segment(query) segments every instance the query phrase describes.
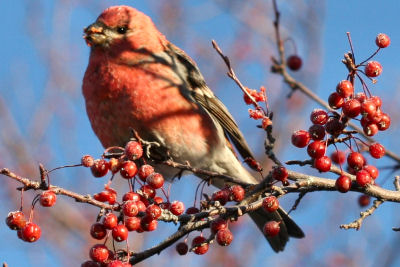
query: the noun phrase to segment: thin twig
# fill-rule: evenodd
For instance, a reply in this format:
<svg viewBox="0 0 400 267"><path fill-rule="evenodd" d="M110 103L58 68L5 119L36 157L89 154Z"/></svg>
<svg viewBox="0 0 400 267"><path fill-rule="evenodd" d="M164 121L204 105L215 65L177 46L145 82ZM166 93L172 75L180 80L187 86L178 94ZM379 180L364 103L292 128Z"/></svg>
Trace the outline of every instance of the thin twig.
<svg viewBox="0 0 400 267"><path fill-rule="evenodd" d="M340 228L343 229L354 229L359 230L365 218L373 214L376 209L385 201L383 200L374 200L373 204L370 208L365 211L360 213L360 218L348 224L344 224L340 225Z"/></svg>

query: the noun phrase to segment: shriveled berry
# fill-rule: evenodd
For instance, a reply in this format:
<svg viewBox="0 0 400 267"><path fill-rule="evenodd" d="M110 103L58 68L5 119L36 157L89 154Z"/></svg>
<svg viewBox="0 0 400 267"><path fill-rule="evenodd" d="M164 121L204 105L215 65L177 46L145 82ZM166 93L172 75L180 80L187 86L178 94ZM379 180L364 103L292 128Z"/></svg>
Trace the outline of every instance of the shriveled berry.
<svg viewBox="0 0 400 267"><path fill-rule="evenodd" d="M343 123L339 121L339 119L331 117L331 118L328 119L328 121L325 126L326 131L330 134L334 136L340 135L339 134L343 131L345 127Z"/></svg>
<svg viewBox="0 0 400 267"><path fill-rule="evenodd" d="M375 166L371 165L365 165L363 168L363 170L365 170L370 174L371 178L375 179L379 176L379 172L377 168Z"/></svg>
<svg viewBox="0 0 400 267"><path fill-rule="evenodd" d="M143 185L140 189L141 193L142 191L142 196L147 199L151 199L155 197L156 193L154 188L149 185Z"/></svg>
<svg viewBox="0 0 400 267"><path fill-rule="evenodd" d="M362 187L366 186L366 185L371 183L372 179L368 171L364 170L361 170L356 173L356 182Z"/></svg>
<svg viewBox="0 0 400 267"><path fill-rule="evenodd" d="M181 242L176 245L176 250L179 255L186 255L188 251L188 246L185 242Z"/></svg>
<svg viewBox="0 0 400 267"><path fill-rule="evenodd" d="M21 234L22 240L26 241L27 242L34 242L38 240L40 238L41 234L41 230L39 226L37 224L30 222L31 223L27 223L24 228L21 229Z"/></svg>
<svg viewBox="0 0 400 267"><path fill-rule="evenodd" d="M158 219L161 215L162 211L160 207L158 205L152 204L146 208L146 215L153 219Z"/></svg>
<svg viewBox="0 0 400 267"><path fill-rule="evenodd" d="M347 162L350 167L356 171L361 170L365 164L365 160L361 153L355 152L350 152L347 158Z"/></svg>
<svg viewBox="0 0 400 267"><path fill-rule="evenodd" d="M126 157L130 160L135 160L141 158L143 154L143 150L142 146L139 142L135 141L131 141L127 143L125 147L125 153Z"/></svg>
<svg viewBox="0 0 400 267"><path fill-rule="evenodd" d="M269 221L264 225L263 230L264 234L268 237L273 237L279 234L280 230L280 223L276 221Z"/></svg>
<svg viewBox="0 0 400 267"><path fill-rule="evenodd" d="M384 146L379 143L374 143L370 145L369 148L370 155L374 158L378 159L384 156L385 154L385 150Z"/></svg>
<svg viewBox="0 0 400 267"><path fill-rule="evenodd" d="M169 209L173 214L178 216L182 214L185 210L185 208L183 202L179 201L173 201L171 204L170 209Z"/></svg>
<svg viewBox="0 0 400 267"><path fill-rule="evenodd" d="M199 212L200 210L198 208L194 207L189 207L186 211L185 213L188 214L195 214Z"/></svg>
<svg viewBox="0 0 400 267"><path fill-rule="evenodd" d="M218 244L222 246L226 246L230 245L233 240L233 235L229 229L221 229L223 230L219 230L216 235L216 240Z"/></svg>
<svg viewBox="0 0 400 267"><path fill-rule="evenodd" d="M253 99L255 100L257 93L257 91L253 89L247 88L246 86L246 90ZM243 97L245 102L245 103L249 105L253 103L253 102L250 97L246 94L245 93Z"/></svg>
<svg viewBox="0 0 400 267"><path fill-rule="evenodd" d="M145 231L153 231L157 228L158 222L150 217L146 215L147 216L142 217L140 224L141 228Z"/></svg>
<svg viewBox="0 0 400 267"><path fill-rule="evenodd" d="M284 182L287 180L288 176L288 172L286 168L282 166L275 166L272 168L272 172L271 174L273 179Z"/></svg>
<svg viewBox="0 0 400 267"><path fill-rule="evenodd" d="M321 172L326 172L330 170L331 166L331 159L327 156L323 156L314 160L314 167L317 169Z"/></svg>
<svg viewBox="0 0 400 267"><path fill-rule="evenodd" d="M343 81L339 82L336 88L336 92L341 96L345 98L346 98L354 94L354 88L351 82L347 80L341 80Z"/></svg>
<svg viewBox="0 0 400 267"><path fill-rule="evenodd" d="M105 176L108 172L109 170L109 166L108 162L103 159L99 159L95 160L93 165L91 167L91 171L93 176L98 178L101 177Z"/></svg>
<svg viewBox="0 0 400 267"><path fill-rule="evenodd" d="M161 173L154 172L153 173L148 176L147 175L146 181L152 188L157 189L161 188L164 184L164 178Z"/></svg>
<svg viewBox="0 0 400 267"><path fill-rule="evenodd" d="M321 109L315 109L311 112L310 117L310 119L313 124L323 125L327 122L328 118L328 115L326 111Z"/></svg>
<svg viewBox="0 0 400 267"><path fill-rule="evenodd" d="M120 224L118 225L112 229L112 235L114 240L118 242L120 242L125 241L128 237L128 230L126 226L122 224Z"/></svg>
<svg viewBox="0 0 400 267"><path fill-rule="evenodd" d="M249 114L250 118L252 118L256 120L261 119L265 117L263 112L262 111L257 109L258 110L248 109Z"/></svg>
<svg viewBox="0 0 400 267"><path fill-rule="evenodd" d="M91 236L95 239L100 240L104 238L107 234L107 230L103 224L99 223L94 223L91 227L90 232Z"/></svg>
<svg viewBox="0 0 400 267"><path fill-rule="evenodd" d="M387 35L383 33L379 33L376 38L375 42L378 47L381 48L385 48L389 46L390 44L390 39Z"/></svg>
<svg viewBox="0 0 400 267"><path fill-rule="evenodd" d="M239 202L243 200L245 195L245 191L242 186L238 185L234 185L229 188L230 195L229 199L233 201Z"/></svg>
<svg viewBox="0 0 400 267"><path fill-rule="evenodd" d="M311 138L309 133L307 131L303 130L298 130L293 133L291 139L293 145L300 148L307 146Z"/></svg>
<svg viewBox="0 0 400 267"><path fill-rule="evenodd" d="M12 230L18 230L24 228L26 224L26 219L22 211L15 211L8 213L8 214L6 218L6 223L8 227Z"/></svg>
<svg viewBox="0 0 400 267"><path fill-rule="evenodd" d="M141 180L145 182L147 177L154 172L154 168L150 165L147 164L143 165L139 168L138 175Z"/></svg>
<svg viewBox="0 0 400 267"><path fill-rule="evenodd" d="M132 161L126 161L121 164L120 173L123 178L129 179L134 177L137 173L137 168L136 164Z"/></svg>
<svg viewBox="0 0 400 267"><path fill-rule="evenodd" d="M321 125L315 124L311 126L310 127L308 131L309 132L312 139L315 140L322 140L325 136L325 127Z"/></svg>
<svg viewBox="0 0 400 267"><path fill-rule="evenodd" d="M338 109L342 107L344 103L344 98L336 92L335 92L331 94L328 99L329 106L333 109Z"/></svg>
<svg viewBox="0 0 400 267"><path fill-rule="evenodd" d="M115 214L111 213L106 213L108 214L104 215L102 223L105 227L107 229L111 230L115 227L117 226L118 222L117 216Z"/></svg>
<svg viewBox="0 0 400 267"><path fill-rule="evenodd" d="M274 196L268 196L263 200L262 205L263 209L268 212L275 212L279 207L279 203L278 199Z"/></svg>
<svg viewBox="0 0 400 267"><path fill-rule="evenodd" d="M210 225L210 229L213 234L216 234L219 230L226 229L227 227L227 221L224 219L220 217L217 217L219 218L213 220Z"/></svg>
<svg viewBox="0 0 400 267"><path fill-rule="evenodd" d="M206 239L202 236L196 236L192 241L192 247L196 247L193 250L194 253L199 255L203 255L204 254L208 251L209 245L208 243L205 243Z"/></svg>
<svg viewBox="0 0 400 267"><path fill-rule="evenodd" d="M125 216L127 216L132 217L137 215L139 211L137 204L137 202L131 200L127 200L129 201L124 202L122 209L123 212Z"/></svg>
<svg viewBox="0 0 400 267"><path fill-rule="evenodd" d="M340 164L342 164L346 161L346 157L345 152L344 152L340 150L336 150L338 151L334 151L331 155L331 158L334 163L342 165Z"/></svg>
<svg viewBox="0 0 400 267"><path fill-rule="evenodd" d="M369 205L370 203L370 199L371 199L369 195L368 195L362 194L364 195L360 195L358 199L359 206L361 207L365 207Z"/></svg>
<svg viewBox="0 0 400 267"><path fill-rule="evenodd" d="M56 196L55 192L50 190L46 190L48 191L43 191L40 196L40 204L44 207L49 207L53 206L56 202L57 197Z"/></svg>
<svg viewBox="0 0 400 267"><path fill-rule="evenodd" d="M82 157L81 160L81 164L85 167L89 167L93 166L94 162L94 158L93 157L89 155L86 155Z"/></svg>
<svg viewBox="0 0 400 267"><path fill-rule="evenodd" d="M366 65L364 70L365 74L369 77L376 77L380 75L382 71L382 67L380 63L376 61L369 61Z"/></svg>
<svg viewBox="0 0 400 267"><path fill-rule="evenodd" d="M348 176L342 175L336 180L335 185L338 191L342 193L345 193L349 191L351 187L351 180Z"/></svg>
<svg viewBox="0 0 400 267"><path fill-rule="evenodd" d="M348 117L353 118L357 117L361 112L361 105L359 101L355 99L351 99L347 101L346 101L343 106L342 109L343 113Z"/></svg>
<svg viewBox="0 0 400 267"><path fill-rule="evenodd" d="M219 190L213 193L211 199L214 201L220 201L218 202L222 205L224 205L229 201L230 193L229 189L221 189L223 190Z"/></svg>
<svg viewBox="0 0 400 267"><path fill-rule="evenodd" d="M325 155L326 147L325 142L316 140L308 145L307 150L308 155L312 158L319 158Z"/></svg>
<svg viewBox="0 0 400 267"><path fill-rule="evenodd" d="M287 65L291 70L296 71L300 69L302 65L302 59L297 55L292 55L287 58Z"/></svg>
<svg viewBox="0 0 400 267"><path fill-rule="evenodd" d="M104 262L108 259L109 255L109 251L107 247L105 245L101 244L95 244L90 250L89 255L92 260L98 262Z"/></svg>

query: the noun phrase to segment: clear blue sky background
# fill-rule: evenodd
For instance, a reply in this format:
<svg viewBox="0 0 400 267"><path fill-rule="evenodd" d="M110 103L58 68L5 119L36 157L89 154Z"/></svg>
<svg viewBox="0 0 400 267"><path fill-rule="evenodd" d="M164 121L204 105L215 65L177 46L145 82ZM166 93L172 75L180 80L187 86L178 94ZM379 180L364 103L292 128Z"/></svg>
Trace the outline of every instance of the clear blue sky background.
<svg viewBox="0 0 400 267"><path fill-rule="evenodd" d="M400 36L399 23L400 5L395 1L366 1L327 1L325 7L321 12L325 13L322 28L322 57L319 64L305 61L305 68L315 68L321 73L318 79L311 84L317 85L312 89L325 99L333 91L337 82L346 77L346 70L340 61L344 53L349 50L346 33L351 31L357 59L366 58L375 48L374 39L377 33L384 32L390 36L392 41L391 47L376 57L383 65L383 73L377 85L371 87L373 92L382 96L383 103L396 113L399 99L398 93L400 50ZM356 205L357 194L341 195L339 199L335 193L316 193L307 195L299 209L293 215L306 232L307 248L313 248L306 262L298 262L298 265L324 265L325 257L342 253L356 257L362 255L367 256L358 260L359 265L371 266L379 262L379 257L385 253L384 245L398 243L398 233L392 232L391 227L399 227L398 205L388 204L379 209L373 217L367 220L359 232L338 230L338 224L348 222L357 217L360 210ZM21 132L28 137L27 128L31 119L28 107L35 109L35 102L41 98L49 75L47 67L24 30L28 27L25 23L30 14L25 1L0 1L2 32L0 36L1 49L0 54L0 93L7 102ZM7 261L10 266L57 266L58 253L52 251L52 246L43 241L32 244L23 243L1 222L0 227L0 261ZM82 77L86 67L89 51L82 39L82 28L93 22L104 6L100 5L92 5L91 10L81 7L71 9L68 40L83 57L60 58L58 64L63 64L64 59L72 66L70 75ZM76 118L78 150L60 152L60 155L52 155L51 166L55 166L76 161L79 156L87 153L98 155L102 149L91 129L86 114ZM232 18L222 15L209 21L191 22L195 31L187 34L195 35L199 30L207 42L214 38L224 43L224 35L228 31ZM285 252L276 255L258 240L254 248L259 256L250 261L247 266L270 263L282 263L282 258L295 259L303 241L291 241ZM397 137L399 133L398 121L393 120L390 132L383 133L377 138L388 147L398 152L400 147ZM150 15L162 30L163 24L147 1L108 1L108 5L121 4L130 4ZM42 1L43 8L42 12L46 22L43 26L44 34L58 31L52 26L51 15L55 11L52 1ZM46 135L55 151L63 147L57 137L60 133L58 129L65 121L50 121L49 131ZM79 114L85 114L83 98L76 94L75 101L67 104ZM311 103L299 115L298 120L304 120L303 128L309 127L307 116L311 110L317 106ZM296 149L285 149L280 156L285 160L292 159L301 154ZM342 220L334 227L325 227L327 218L336 212ZM235 103L231 101L230 94L220 88L218 94L231 110ZM257 86L265 82L265 76L258 78L246 73L244 77L252 77L251 83ZM7 205L0 206L0 218L5 218L9 210L16 209ZM243 109L232 112L240 122L247 117ZM311 245L321 237L332 236L318 247ZM167 36L171 41L181 46L186 44L176 36ZM59 40L50 40L54 50L64 46ZM194 185L187 182L179 182L178 189L172 194L179 195L179 188ZM195 14L193 1L185 1L185 7ZM247 242L245 233L237 235L237 242ZM193 256L193 266L202 266L198 256ZM36 150L38 154L46 151L39 141ZM63 89L63 85L49 85L54 88L53 93ZM174 266L183 266L183 262L174 257ZM33 250L37 253L34 259L24 251ZM207 69L206 63L199 62L200 69ZM387 160L382 160L378 166L392 163ZM194 51L191 47L181 47L189 53ZM299 43L300 53L307 43ZM230 248L240 253L240 245ZM287 132L295 130L289 122ZM80 84L75 84L76 92L80 92ZM255 73L259 73L255 66L250 66ZM384 185L392 189L391 181ZM100 189L102 181L95 185ZM25 106L22 113L19 105ZM232 89L233 85L229 80L228 84ZM283 21L288 19L283 13ZM59 112L55 106L51 109ZM73 171L65 173L71 176ZM74 264L80 259L73 259Z"/></svg>

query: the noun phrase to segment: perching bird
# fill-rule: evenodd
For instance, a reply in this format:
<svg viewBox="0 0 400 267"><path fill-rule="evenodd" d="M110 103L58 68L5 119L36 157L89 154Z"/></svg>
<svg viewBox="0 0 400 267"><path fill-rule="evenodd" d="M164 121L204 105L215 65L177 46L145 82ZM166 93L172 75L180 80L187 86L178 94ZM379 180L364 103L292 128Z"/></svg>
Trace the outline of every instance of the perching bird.
<svg viewBox="0 0 400 267"><path fill-rule="evenodd" d="M189 162L192 167L213 171L235 177L243 182L255 184L259 183L242 165L236 157L228 140L231 141L243 158L253 157L249 147L232 116L227 109L208 87L196 64L186 53L171 43L159 31L148 16L130 6L113 6L103 11L96 21L84 30L86 43L91 47L89 63L83 81L83 93L85 98L87 112L93 129L104 147L123 146L130 140L132 128L136 131L142 139L159 143L161 147L157 149L158 153L181 163ZM305 235L302 231L281 208L273 213L268 213L260 209L250 215L260 229L270 220L282 221L279 235L267 239L276 252L283 250L290 236L300 238ZM169 167L156 166L158 171L168 178L177 174L177 170ZM224 182L220 180L214 180L212 184L221 188Z"/></svg>

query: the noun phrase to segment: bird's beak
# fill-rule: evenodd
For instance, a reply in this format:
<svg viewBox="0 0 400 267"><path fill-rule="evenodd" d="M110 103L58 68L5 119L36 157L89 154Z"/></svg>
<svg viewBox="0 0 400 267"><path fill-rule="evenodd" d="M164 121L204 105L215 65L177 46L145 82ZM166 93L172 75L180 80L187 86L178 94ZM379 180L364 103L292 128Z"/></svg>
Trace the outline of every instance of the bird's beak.
<svg viewBox="0 0 400 267"><path fill-rule="evenodd" d="M105 44L107 40L107 38L105 34L104 33L104 26L97 22L96 22L83 29L84 33L83 37L89 47L94 46L100 46Z"/></svg>

